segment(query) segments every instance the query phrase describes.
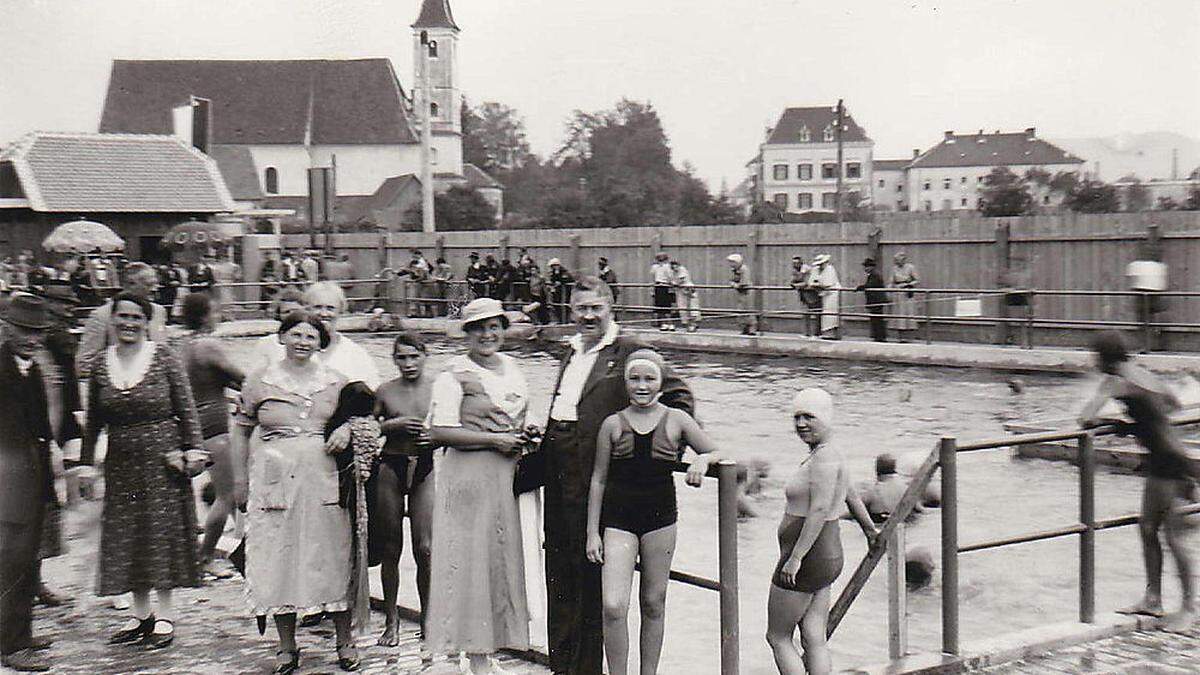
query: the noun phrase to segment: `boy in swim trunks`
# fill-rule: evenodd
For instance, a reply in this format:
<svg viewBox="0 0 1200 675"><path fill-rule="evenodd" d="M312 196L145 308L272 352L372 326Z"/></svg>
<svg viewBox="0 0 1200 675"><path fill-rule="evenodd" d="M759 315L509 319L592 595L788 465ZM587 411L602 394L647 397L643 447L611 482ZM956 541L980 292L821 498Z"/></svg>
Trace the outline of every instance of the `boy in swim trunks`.
<svg viewBox="0 0 1200 675"><path fill-rule="evenodd" d="M1161 581L1163 556L1158 534L1160 529L1165 531L1167 543L1176 563L1183 594L1181 609L1164 623L1163 630L1185 632L1195 620L1194 594L1191 560L1183 539L1184 523L1179 507L1189 502L1194 489L1195 465L1175 434L1168 415L1180 407L1179 399L1154 375L1131 362L1126 344L1120 333L1107 331L1096 337L1092 345L1098 368L1104 376L1096 392L1084 407L1079 419L1080 425L1085 428L1113 423L1096 417L1105 403L1112 399L1122 403L1132 423L1122 422L1148 452L1139 527L1147 578L1146 594L1139 602L1117 612L1162 617Z"/></svg>
<svg viewBox="0 0 1200 675"><path fill-rule="evenodd" d="M403 520L406 510L410 519L412 551L417 570L417 585L423 617L428 603L433 495L433 450L425 424L432 395L432 378L425 377L426 346L418 335L403 332L396 337L393 348L393 360L401 375L381 385L376 394L376 413L386 440L377 469L368 484L369 542L371 564L380 564L386 616L385 629L376 644L395 647L398 643L398 612L396 604L399 586L399 562L403 548Z"/></svg>
<svg viewBox="0 0 1200 675"><path fill-rule="evenodd" d="M712 462L721 458L715 445L687 412L665 406L659 401L665 364L660 354L648 349L639 349L626 358L624 376L631 405L605 419L600 427L588 503L587 556L594 563L602 564L602 593L605 649L610 675L625 675L628 662L628 638L627 617L635 562L641 560L641 651L640 660L642 672L656 672L663 640L665 599L676 538L677 509L673 468L681 457L684 446L691 446L698 456L686 473L686 483L698 487Z"/></svg>

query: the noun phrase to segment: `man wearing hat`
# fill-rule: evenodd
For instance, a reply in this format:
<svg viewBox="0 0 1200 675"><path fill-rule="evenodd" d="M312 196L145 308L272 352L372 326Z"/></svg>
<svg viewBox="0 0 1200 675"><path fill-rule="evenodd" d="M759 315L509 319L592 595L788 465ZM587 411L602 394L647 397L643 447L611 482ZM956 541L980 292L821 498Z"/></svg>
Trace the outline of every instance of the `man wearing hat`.
<svg viewBox="0 0 1200 675"><path fill-rule="evenodd" d="M52 425L46 393L51 386L37 355L42 348L46 331L51 325L45 302L36 296L21 293L13 296L4 315L4 338L0 346L0 399L8 405L0 419L0 665L19 671L49 671L49 666L36 652L49 647L48 640L32 638L31 629L32 605L37 589L37 568L43 521L48 504L57 502L50 462L50 439L56 436L60 445L82 436L71 410L62 409L60 418Z"/></svg>
<svg viewBox="0 0 1200 675"><path fill-rule="evenodd" d="M669 256L663 252L655 253L655 261L651 266L651 272L653 283L653 301L655 309L655 317L659 324L659 331L675 331L675 326L671 319L675 302L673 275L669 262Z"/></svg>
<svg viewBox="0 0 1200 675"><path fill-rule="evenodd" d="M473 298L489 297L490 279L488 270L480 261L480 257L478 253L473 251L469 255L470 262L465 277Z"/></svg>
<svg viewBox="0 0 1200 675"><path fill-rule="evenodd" d="M557 323L566 323L570 313L570 296L575 280L572 274L565 269L557 258L551 258L549 262L549 269L548 282L553 315Z"/></svg>
<svg viewBox="0 0 1200 675"><path fill-rule="evenodd" d="M877 289L881 289L886 287L873 258L867 257L862 263L866 277L864 282L855 289L865 293L867 310L869 314L870 330L872 340L879 342L886 342L886 320L883 315L888 301L887 293Z"/></svg>
<svg viewBox="0 0 1200 675"><path fill-rule="evenodd" d="M754 335L758 334L757 318L751 299L751 284L749 268L744 264L742 255L734 253L726 257L732 271L730 285L737 293L737 309L741 316L742 328L741 335Z"/></svg>

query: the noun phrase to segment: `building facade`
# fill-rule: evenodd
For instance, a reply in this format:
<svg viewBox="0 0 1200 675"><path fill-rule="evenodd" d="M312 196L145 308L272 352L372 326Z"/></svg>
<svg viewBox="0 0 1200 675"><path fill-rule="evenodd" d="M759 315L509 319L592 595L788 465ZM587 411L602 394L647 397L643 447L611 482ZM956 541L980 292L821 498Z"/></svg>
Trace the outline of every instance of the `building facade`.
<svg viewBox="0 0 1200 675"><path fill-rule="evenodd" d="M873 161L872 172L871 206L874 211L909 211L906 188L907 167L911 160L877 160Z"/></svg>
<svg viewBox="0 0 1200 675"><path fill-rule="evenodd" d="M831 212L836 209L837 153L836 109L829 107L786 108L776 125L768 131L757 158L748 165L752 174L757 174L758 200L773 202L781 211L799 213L818 211ZM843 117L842 144L843 190L847 205L854 206L871 200L873 142L847 112Z"/></svg>

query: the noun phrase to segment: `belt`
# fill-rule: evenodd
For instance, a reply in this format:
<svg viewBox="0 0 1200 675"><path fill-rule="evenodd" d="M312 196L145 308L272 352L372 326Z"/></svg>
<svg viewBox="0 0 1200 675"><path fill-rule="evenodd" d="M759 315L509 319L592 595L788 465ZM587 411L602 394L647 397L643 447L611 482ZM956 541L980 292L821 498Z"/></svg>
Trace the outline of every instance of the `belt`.
<svg viewBox="0 0 1200 675"><path fill-rule="evenodd" d="M579 422L575 421L563 421L550 419L548 422L548 428L551 430L563 432L568 432L574 430Z"/></svg>

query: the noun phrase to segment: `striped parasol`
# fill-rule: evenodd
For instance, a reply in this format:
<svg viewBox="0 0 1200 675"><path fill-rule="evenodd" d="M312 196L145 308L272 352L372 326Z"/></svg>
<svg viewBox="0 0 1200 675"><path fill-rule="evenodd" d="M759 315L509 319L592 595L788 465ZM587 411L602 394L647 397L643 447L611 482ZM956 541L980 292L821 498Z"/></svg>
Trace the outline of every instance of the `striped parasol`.
<svg viewBox="0 0 1200 675"><path fill-rule="evenodd" d="M78 220L65 223L55 228L43 241L43 248L51 252L64 253L110 253L123 250L126 243L114 231L102 223L85 220Z"/></svg>

